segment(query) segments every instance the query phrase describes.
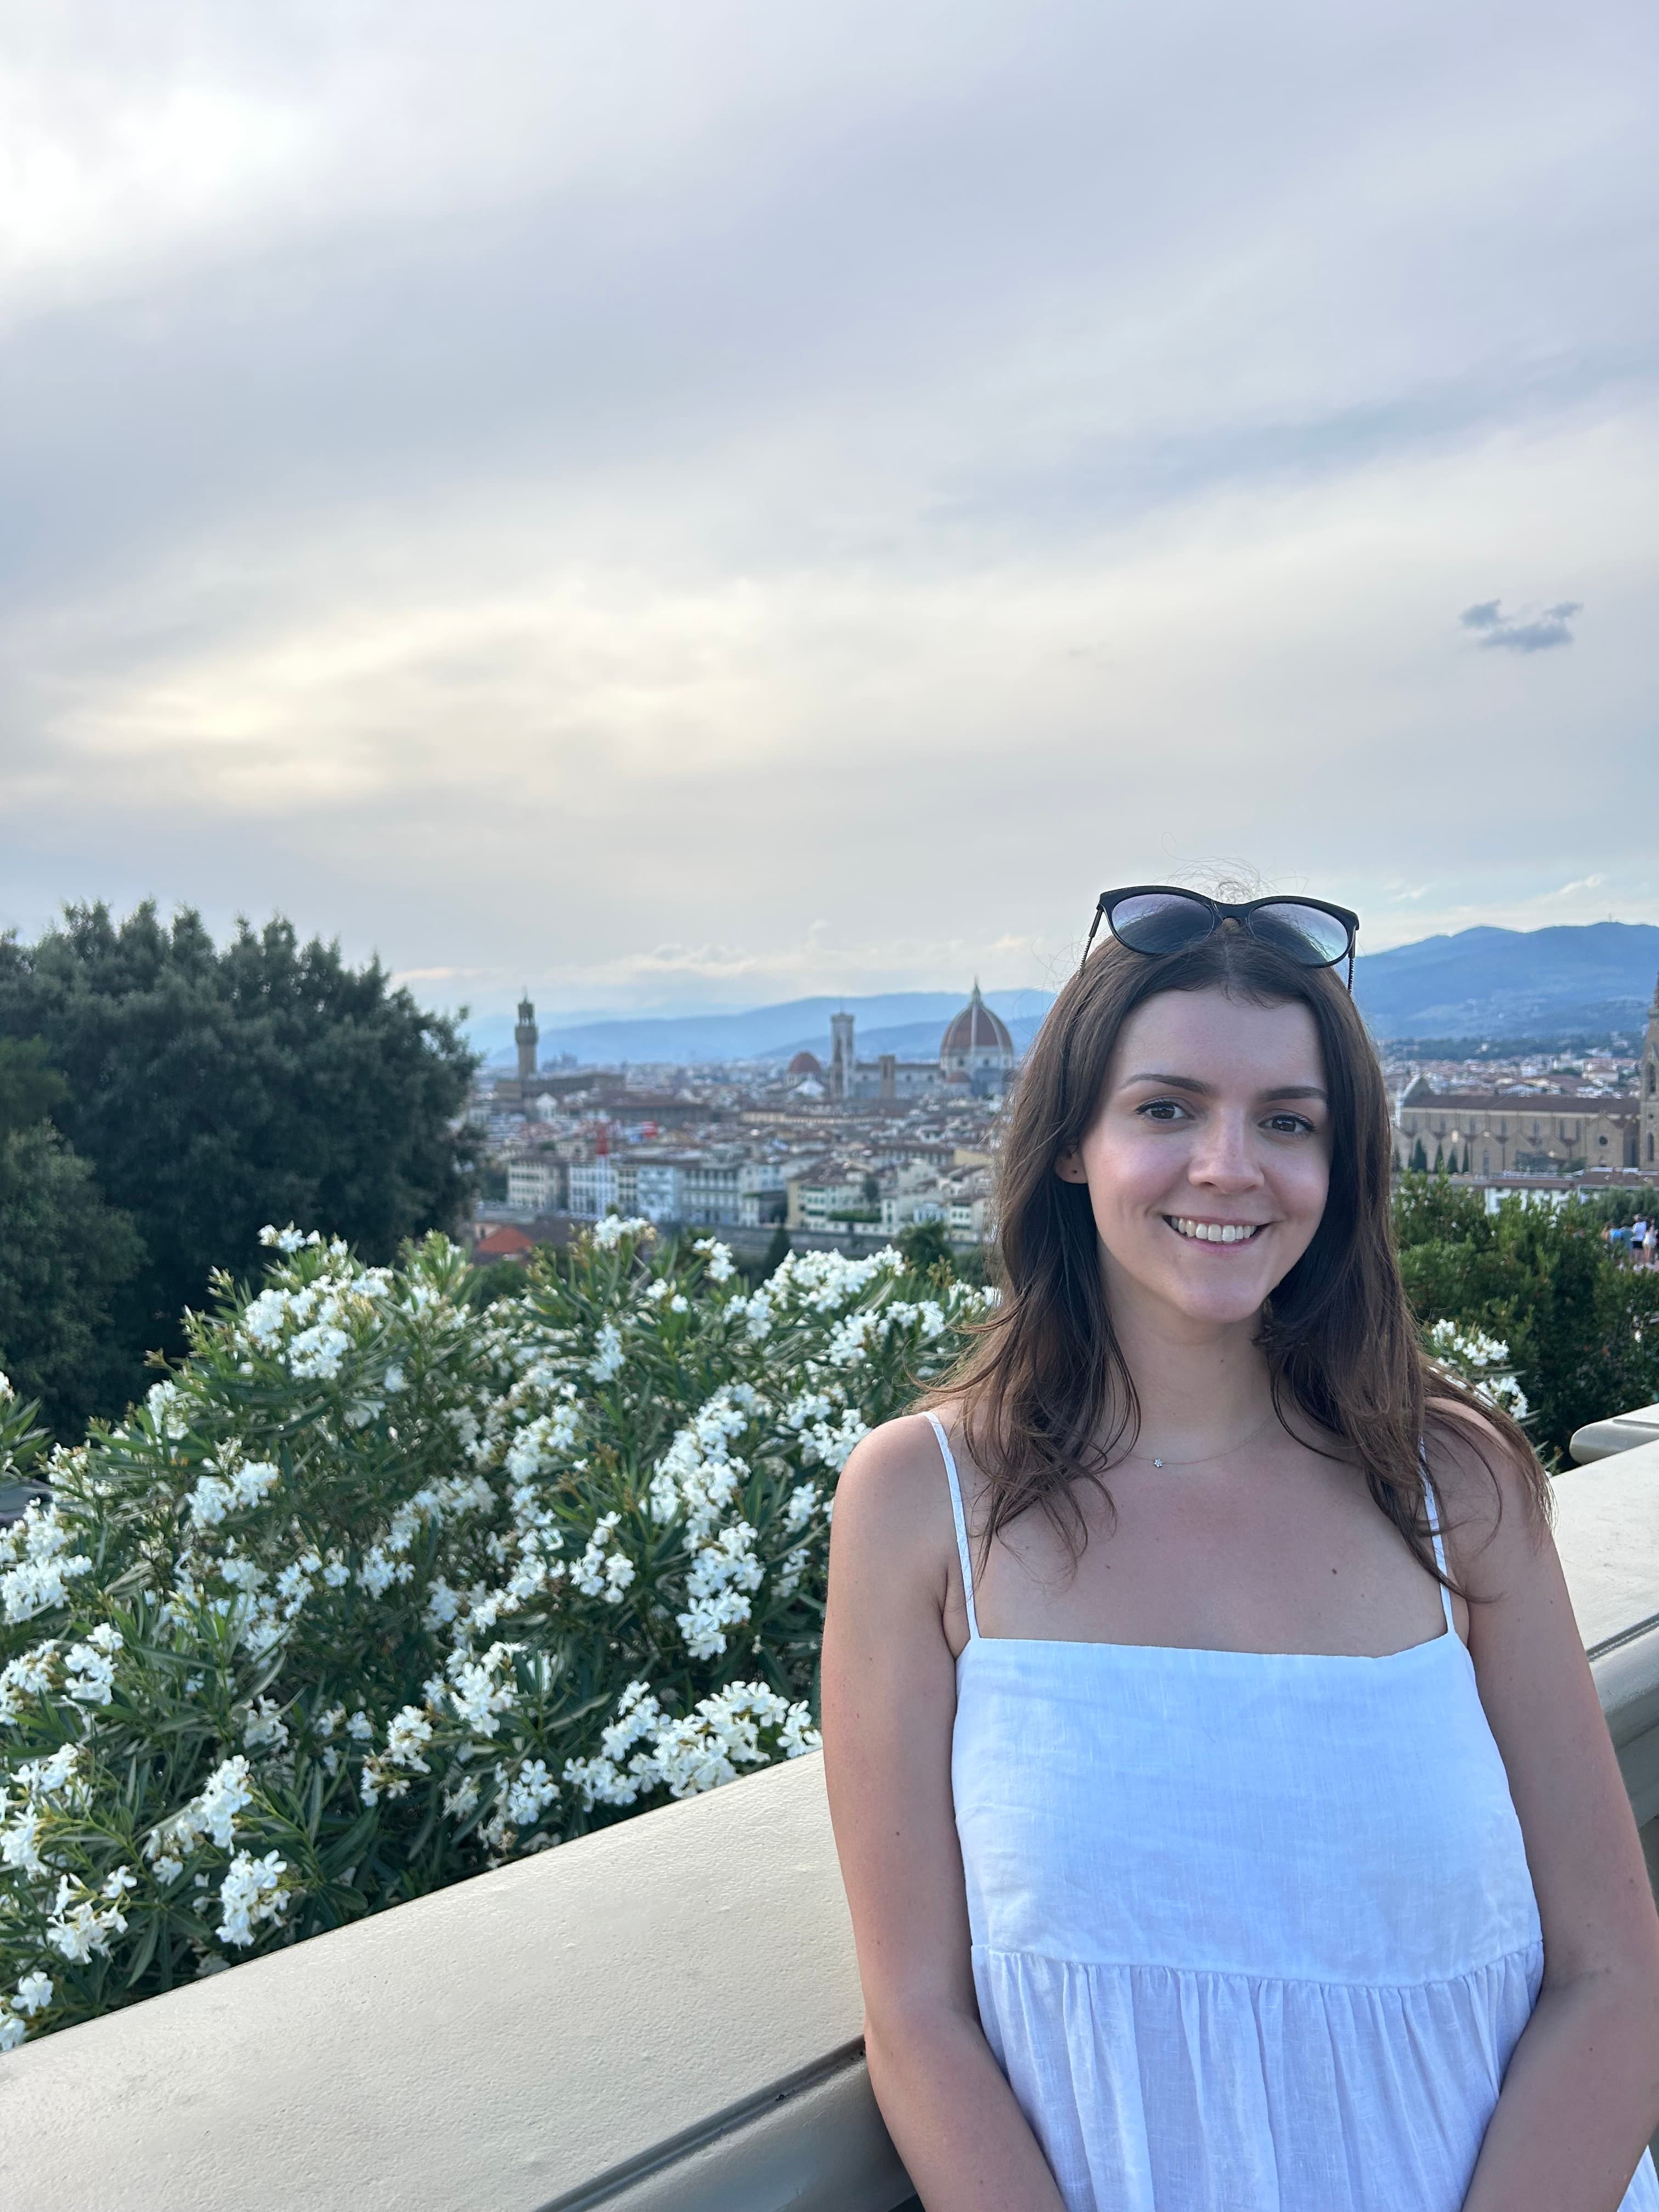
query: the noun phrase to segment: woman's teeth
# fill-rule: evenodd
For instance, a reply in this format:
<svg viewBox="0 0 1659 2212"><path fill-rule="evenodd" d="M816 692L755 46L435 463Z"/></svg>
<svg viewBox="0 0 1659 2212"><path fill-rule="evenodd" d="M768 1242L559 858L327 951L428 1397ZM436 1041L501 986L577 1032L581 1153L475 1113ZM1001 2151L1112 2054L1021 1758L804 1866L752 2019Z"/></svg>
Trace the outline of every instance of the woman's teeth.
<svg viewBox="0 0 1659 2212"><path fill-rule="evenodd" d="M1179 1235L1196 1240L1230 1244L1248 1241L1254 1237L1263 1224L1243 1224L1206 1223L1185 1218L1166 1216L1165 1218Z"/></svg>

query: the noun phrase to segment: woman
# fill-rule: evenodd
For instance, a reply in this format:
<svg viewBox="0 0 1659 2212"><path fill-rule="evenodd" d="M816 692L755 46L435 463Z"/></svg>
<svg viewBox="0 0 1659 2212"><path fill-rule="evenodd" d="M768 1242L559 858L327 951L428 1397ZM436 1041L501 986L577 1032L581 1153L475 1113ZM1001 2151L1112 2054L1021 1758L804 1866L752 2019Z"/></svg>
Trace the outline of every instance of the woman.
<svg viewBox="0 0 1659 2212"><path fill-rule="evenodd" d="M1057 998L1024 1071L1001 1150L1002 1302L951 1389L862 1442L841 1478L834 1522L822 1699L829 1784L866 1996L868 2066L883 2114L929 2212L1595 2212L1659 2206L1647 2137L1659 2120L1659 1930L1639 1844L1548 1531L1548 1485L1519 1431L1426 1362L1405 1302L1389 1230L1389 1119L1379 1066L1335 964L1352 958L1356 917L1316 902L1221 903L1139 886L1101 899L1111 933Z"/></svg>

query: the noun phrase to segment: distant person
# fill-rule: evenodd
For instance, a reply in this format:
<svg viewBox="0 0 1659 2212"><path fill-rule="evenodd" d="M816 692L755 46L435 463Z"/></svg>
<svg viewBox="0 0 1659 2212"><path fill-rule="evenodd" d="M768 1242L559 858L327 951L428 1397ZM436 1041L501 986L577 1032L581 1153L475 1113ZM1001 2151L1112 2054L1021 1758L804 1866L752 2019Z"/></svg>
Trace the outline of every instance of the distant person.
<svg viewBox="0 0 1659 2212"><path fill-rule="evenodd" d="M1380 1066L1336 963L1352 957L1358 918L1318 902L1223 903L1144 886L1102 896L1109 936L1061 991L1028 1058L1000 1158L1003 1296L950 1384L860 1443L839 1483L822 1668L826 1776L865 1990L867 2063L879 2106L927 2212L1655 2212L1659 2186L1645 2142L1659 2121L1659 1915L1549 1530L1549 1486L1522 1431L1425 1358L1389 1233L1390 1124Z"/></svg>

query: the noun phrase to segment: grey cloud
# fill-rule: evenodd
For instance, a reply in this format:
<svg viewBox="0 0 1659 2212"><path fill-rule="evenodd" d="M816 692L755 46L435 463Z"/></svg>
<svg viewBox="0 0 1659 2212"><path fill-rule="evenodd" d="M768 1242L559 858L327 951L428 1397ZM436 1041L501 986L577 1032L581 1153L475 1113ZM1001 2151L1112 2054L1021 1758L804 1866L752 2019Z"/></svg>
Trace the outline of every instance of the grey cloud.
<svg viewBox="0 0 1659 2212"><path fill-rule="evenodd" d="M1370 625L1412 635L1472 576L1581 572L1582 517L1508 496L1588 427L1589 477L1634 482L1648 465L1659 319L1638 259L1654 215L1648 116L1631 76L1559 37L1552 0L1513 0L1505 40L1435 1L1102 12L1060 0L862 0L781 14L766 0L610 2L380 0L274 13L258 0L86 0L27 103L64 136L88 106L83 156L178 131L170 88L227 86L307 133L297 182L248 185L237 221L127 255L118 203L105 270L0 295L0 892L33 918L67 891L279 906L406 962L517 967L526 941L556 937L577 973L702 924L769 956L820 913L847 943L905 933L918 907L1068 941L1102 832L1152 854L1174 819L1348 877L1360 829L1311 782L1305 815L1279 823L1283 748L1326 744L1321 656L1370 667ZM1656 769L1625 666L1639 648L1608 597L1583 664L1622 789L1650 790ZM1369 820L1384 870L1479 871L1462 817L1454 857L1423 852L1413 793ZM1467 641L1533 653L1571 640L1570 605L1506 614L1497 599L1464 613ZM1406 706L1358 684L1341 704L1362 771L1386 757ZM1332 532L1311 605L1289 519L1276 567L1273 501ZM1558 863L1561 797L1489 836ZM1229 757L1176 773L1207 727L1238 732ZM1158 568L1201 548L1160 631ZM1506 727L1520 784L1554 735ZM1433 678L1411 700L1413 720L1462 721ZM1365 580L1392 501L1386 607ZM1641 832L1637 799L1585 842ZM126 73L160 87L137 129ZM848 732L874 732L860 774L847 772ZM1484 533L1491 514L1519 512L1518 544ZM1022 797L1019 748L1043 764Z"/></svg>
<svg viewBox="0 0 1659 2212"><path fill-rule="evenodd" d="M1561 601L1536 614L1504 615L1501 601L1494 600L1469 606L1459 618L1463 627L1477 633L1481 648L1503 648L1529 654L1575 642L1571 621L1583 611L1582 602Z"/></svg>

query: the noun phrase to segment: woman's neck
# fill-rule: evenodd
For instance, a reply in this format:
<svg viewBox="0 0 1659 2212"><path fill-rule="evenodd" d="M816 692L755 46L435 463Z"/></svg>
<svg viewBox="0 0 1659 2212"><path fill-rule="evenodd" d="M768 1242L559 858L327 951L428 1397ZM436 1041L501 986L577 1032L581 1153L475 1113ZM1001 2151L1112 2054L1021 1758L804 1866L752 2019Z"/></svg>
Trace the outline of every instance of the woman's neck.
<svg viewBox="0 0 1659 2212"><path fill-rule="evenodd" d="M1126 1310L1114 1310L1114 1327L1139 1405L1139 1436L1131 1447L1139 1457L1163 1456L1173 1465L1218 1455L1253 1437L1274 1417L1268 1364L1256 1340L1257 1322L1170 1330L1161 1316L1143 1315L1130 1300Z"/></svg>

